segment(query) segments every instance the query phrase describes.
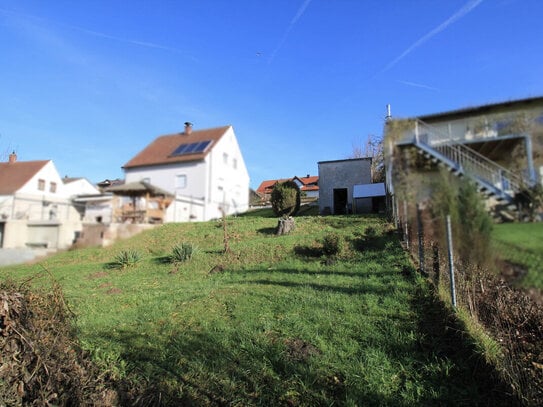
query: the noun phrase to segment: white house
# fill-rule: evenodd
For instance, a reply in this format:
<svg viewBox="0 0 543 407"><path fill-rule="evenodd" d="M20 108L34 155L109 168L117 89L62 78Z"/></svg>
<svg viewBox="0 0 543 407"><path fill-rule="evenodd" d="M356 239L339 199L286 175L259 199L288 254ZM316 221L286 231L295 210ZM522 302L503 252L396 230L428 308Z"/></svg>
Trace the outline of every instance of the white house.
<svg viewBox="0 0 543 407"><path fill-rule="evenodd" d="M184 132L158 137L123 166L126 183L144 181L171 193L175 197L166 210L165 222L203 221L222 217L222 209L227 215L247 211L249 204L249 175L236 137L232 125L202 130L192 130L192 124L186 122Z"/></svg>
<svg viewBox="0 0 543 407"><path fill-rule="evenodd" d="M71 178L66 176L62 179L64 186L64 193L70 197L74 197L84 195L95 195L100 193L99 189L91 183L85 178L81 177L75 178Z"/></svg>
<svg viewBox="0 0 543 407"><path fill-rule="evenodd" d="M28 161L17 161L16 153L11 153L8 162L0 163L0 247L7 248L32 247L37 246L49 248L68 248L73 242L77 233L81 228L80 216L71 203L70 196L52 160Z"/></svg>

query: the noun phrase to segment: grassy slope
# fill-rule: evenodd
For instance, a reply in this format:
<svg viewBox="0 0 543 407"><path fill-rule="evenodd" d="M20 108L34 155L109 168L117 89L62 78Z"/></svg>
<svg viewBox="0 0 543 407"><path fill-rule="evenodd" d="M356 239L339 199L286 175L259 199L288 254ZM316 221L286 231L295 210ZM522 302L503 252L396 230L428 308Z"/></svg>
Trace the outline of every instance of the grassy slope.
<svg viewBox="0 0 543 407"><path fill-rule="evenodd" d="M501 257L511 261L525 266L528 272L521 282L524 287L535 287L543 290L543 271L542 267L543 263L543 223L504 223L495 225L492 236L496 247Z"/></svg>
<svg viewBox="0 0 543 407"><path fill-rule="evenodd" d="M457 326L427 292L426 283L417 277L393 235L384 234L385 224L380 218L344 217L297 217L297 228L290 236L274 237L273 230L277 221L273 218L249 216L228 220L231 254L221 255L223 234L219 223L168 224L104 249L94 248L60 253L36 265L5 268L0 273L26 279L45 268L63 285L67 299L77 315L82 344L116 377L137 378L141 387L148 387L148 400L158 397L166 404L191 403L202 405L396 405L511 405L492 379L493 372L475 355ZM338 262L327 263L319 256L320 239L329 232L339 233L347 244ZM165 261L172 245L187 240L200 248L193 259L177 268ZM144 253L144 260L134 268L119 270L108 268L116 253L128 247ZM377 237L367 240L363 232L369 227L377 229ZM47 284L47 278L34 278L34 284ZM209 274L216 265L225 271Z"/></svg>

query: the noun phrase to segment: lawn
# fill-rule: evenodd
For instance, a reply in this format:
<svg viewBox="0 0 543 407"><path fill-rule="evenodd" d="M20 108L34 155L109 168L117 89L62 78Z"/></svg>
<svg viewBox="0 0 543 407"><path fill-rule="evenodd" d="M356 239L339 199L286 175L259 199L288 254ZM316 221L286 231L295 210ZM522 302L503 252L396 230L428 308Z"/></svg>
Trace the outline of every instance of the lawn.
<svg viewBox="0 0 543 407"><path fill-rule="evenodd" d="M527 272L519 283L524 287L528 288L533 287L543 290L543 223L504 223L495 225L492 236L494 245L501 258L523 266Z"/></svg>
<svg viewBox="0 0 543 407"><path fill-rule="evenodd" d="M303 216L296 218L296 230L289 235L278 237L273 234L277 218L253 215L227 219L230 253L225 254L222 222L167 224L106 248L92 248L63 252L33 264L0 269L2 275L20 280L29 279L37 287L47 287L53 278L61 284L70 307L76 313L80 341L99 365L115 379L130 381L140 391L140 399L167 405L285 405L292 406L347 405L417 406L422 405L511 405L512 401L493 377L494 372L473 349L464 329L430 293L425 280L418 277L388 224L380 217L339 216L333 217ZM190 260L177 264L170 263L168 257L175 243L192 243L197 249ZM122 269L112 268L112 262L122 250L137 251L143 258L135 266ZM338 256L324 256L321 251L324 236L338 236L343 248Z"/></svg>

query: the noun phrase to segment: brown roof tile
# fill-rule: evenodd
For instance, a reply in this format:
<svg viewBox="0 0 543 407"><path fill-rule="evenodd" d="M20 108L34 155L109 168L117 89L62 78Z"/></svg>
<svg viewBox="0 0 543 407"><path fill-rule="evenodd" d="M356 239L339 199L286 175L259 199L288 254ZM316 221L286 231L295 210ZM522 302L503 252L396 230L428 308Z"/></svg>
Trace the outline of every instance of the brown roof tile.
<svg viewBox="0 0 543 407"><path fill-rule="evenodd" d="M0 195L12 195L22 187L40 170L50 161L48 160L41 160L37 161L19 161L11 163L0 163Z"/></svg>
<svg viewBox="0 0 543 407"><path fill-rule="evenodd" d="M216 128L201 130L193 130L190 134L180 133L165 135L158 137L123 166L124 169L145 166L166 164L199 160L205 158L210 149L202 153L177 156L172 156L173 151L182 144L210 140L212 141L212 147L220 139L231 126L225 126Z"/></svg>

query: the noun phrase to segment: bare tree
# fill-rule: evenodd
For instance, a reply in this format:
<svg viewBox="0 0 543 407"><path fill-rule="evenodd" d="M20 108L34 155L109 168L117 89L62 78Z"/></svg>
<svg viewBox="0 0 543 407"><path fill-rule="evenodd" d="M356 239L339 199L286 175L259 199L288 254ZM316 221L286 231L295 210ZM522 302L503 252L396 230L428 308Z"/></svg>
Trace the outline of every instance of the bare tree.
<svg viewBox="0 0 543 407"><path fill-rule="evenodd" d="M384 159L383 137L372 135L368 135L365 144L353 142L352 145L352 153L347 157L352 159L357 158L365 158L369 157L372 158L371 170L372 172L372 183L384 182L385 178Z"/></svg>

